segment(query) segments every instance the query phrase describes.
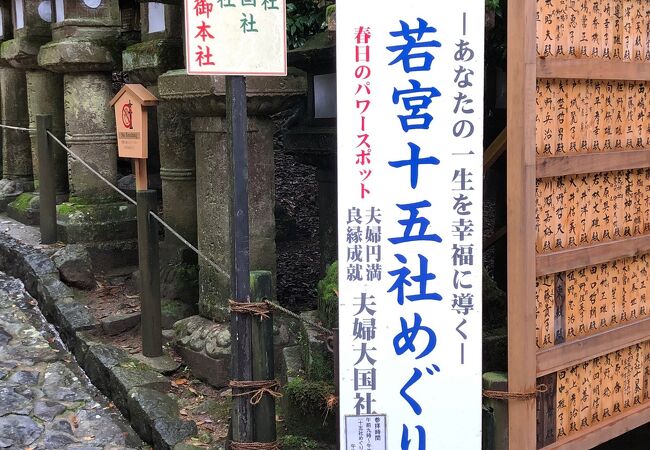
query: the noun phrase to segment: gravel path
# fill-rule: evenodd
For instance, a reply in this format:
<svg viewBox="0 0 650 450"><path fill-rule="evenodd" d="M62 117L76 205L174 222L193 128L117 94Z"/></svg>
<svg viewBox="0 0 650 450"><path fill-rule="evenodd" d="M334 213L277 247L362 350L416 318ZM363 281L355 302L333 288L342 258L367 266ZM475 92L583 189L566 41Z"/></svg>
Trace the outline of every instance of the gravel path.
<svg viewBox="0 0 650 450"><path fill-rule="evenodd" d="M77 365L73 357L64 347L53 328L47 323L36 305L36 301L26 293L20 281L11 278L0 272L0 448L15 449L65 449L88 450L142 448L142 443L121 415L91 384Z"/></svg>

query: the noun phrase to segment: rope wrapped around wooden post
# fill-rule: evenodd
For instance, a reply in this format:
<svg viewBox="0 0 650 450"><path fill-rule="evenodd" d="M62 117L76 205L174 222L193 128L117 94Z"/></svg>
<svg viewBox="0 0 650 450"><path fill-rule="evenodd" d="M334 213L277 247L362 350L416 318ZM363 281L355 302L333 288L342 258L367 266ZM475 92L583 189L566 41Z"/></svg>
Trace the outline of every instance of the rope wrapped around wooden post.
<svg viewBox="0 0 650 450"><path fill-rule="evenodd" d="M278 391L280 387L280 383L276 380L266 380L244 381L231 380L228 385L233 389L249 389L243 392L235 393L230 394L235 397L250 395L251 396L250 403L253 405L257 405L262 399L265 394L267 394L275 398L281 398L282 394Z"/></svg>
<svg viewBox="0 0 650 450"><path fill-rule="evenodd" d="M229 304L231 312L236 313L244 314L248 314L259 317L261 319L269 319L272 311L271 307L265 302L251 303L253 302L238 302L233 300L229 300Z"/></svg>
<svg viewBox="0 0 650 450"><path fill-rule="evenodd" d="M269 442L270 443L252 442L239 442L231 441L231 446L229 447L233 450L280 450L281 448L279 441Z"/></svg>
<svg viewBox="0 0 650 450"><path fill-rule="evenodd" d="M537 393L544 393L548 391L548 386L544 384L541 384L536 387L535 391L531 392L513 392L503 391L487 390L483 390L483 396L487 398L501 400L529 400L536 397Z"/></svg>

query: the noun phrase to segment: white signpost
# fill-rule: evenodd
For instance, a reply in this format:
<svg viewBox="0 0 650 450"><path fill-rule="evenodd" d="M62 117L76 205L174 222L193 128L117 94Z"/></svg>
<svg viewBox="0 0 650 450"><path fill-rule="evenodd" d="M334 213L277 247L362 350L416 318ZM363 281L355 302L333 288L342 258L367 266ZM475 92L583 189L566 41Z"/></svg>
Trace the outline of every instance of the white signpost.
<svg viewBox="0 0 650 450"><path fill-rule="evenodd" d="M281 76L287 74L286 21L286 11L285 0L185 0L186 67L189 74L204 75L238 75Z"/></svg>
<svg viewBox="0 0 650 450"><path fill-rule="evenodd" d="M481 395L482 163L484 2L469 0L438 2L427 0L404 0L398 4L387 0L356 0L337 3L339 277L340 301L340 369L341 447L348 450L445 449L481 449Z"/></svg>

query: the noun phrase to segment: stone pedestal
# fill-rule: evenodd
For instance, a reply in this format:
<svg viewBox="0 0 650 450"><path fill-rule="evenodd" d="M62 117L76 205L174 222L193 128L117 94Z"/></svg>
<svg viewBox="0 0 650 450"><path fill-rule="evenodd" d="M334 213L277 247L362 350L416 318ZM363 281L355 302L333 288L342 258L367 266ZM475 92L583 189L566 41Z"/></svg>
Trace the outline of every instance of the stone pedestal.
<svg viewBox="0 0 650 450"><path fill-rule="evenodd" d="M29 133L23 131L3 129L2 136L3 171L0 183L0 210L5 210L7 204L14 201L21 193L32 191L34 187ZM9 67L0 67L0 116L2 123L7 125L27 128L29 124L27 101L27 91L24 71Z"/></svg>
<svg viewBox="0 0 650 450"><path fill-rule="evenodd" d="M197 168L197 223L199 248L227 272L231 273L231 233L230 228L231 190L230 185L232 177L231 160L228 149L225 102L226 82L223 76L188 76L185 71L171 71L159 77L159 95L164 100L173 101L183 113L193 116L192 129L195 134L195 141ZM275 248L273 128L270 118L272 114L289 108L306 93L306 80L301 76L289 76L282 78L247 77L249 167L250 239L251 270L271 270L275 281ZM199 312L205 317L218 321L229 321L228 302L230 295L230 284L227 278L200 260L199 265Z"/></svg>

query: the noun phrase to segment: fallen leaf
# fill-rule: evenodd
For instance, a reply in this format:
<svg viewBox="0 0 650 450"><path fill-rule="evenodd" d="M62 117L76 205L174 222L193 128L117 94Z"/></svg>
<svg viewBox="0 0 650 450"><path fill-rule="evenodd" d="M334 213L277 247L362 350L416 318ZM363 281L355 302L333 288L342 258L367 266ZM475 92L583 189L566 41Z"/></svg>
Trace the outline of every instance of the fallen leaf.
<svg viewBox="0 0 650 450"><path fill-rule="evenodd" d="M187 416L188 414L187 410L183 409L182 408L179 412L180 415Z"/></svg>
<svg viewBox="0 0 650 450"><path fill-rule="evenodd" d="M184 378L180 378L176 380L172 380L171 384L174 386L179 386L187 384L188 380Z"/></svg>

